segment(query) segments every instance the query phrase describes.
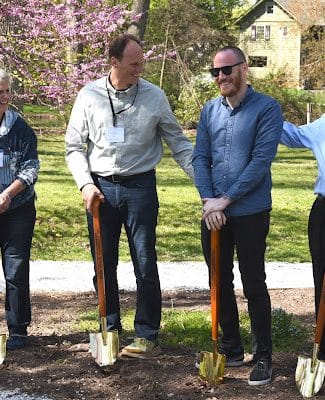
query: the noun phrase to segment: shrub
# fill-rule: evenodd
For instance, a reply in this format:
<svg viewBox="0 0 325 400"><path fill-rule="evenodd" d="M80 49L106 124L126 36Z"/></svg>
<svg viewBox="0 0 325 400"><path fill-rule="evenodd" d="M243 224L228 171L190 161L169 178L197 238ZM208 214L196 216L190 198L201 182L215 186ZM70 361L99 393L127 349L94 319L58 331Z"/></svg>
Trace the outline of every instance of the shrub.
<svg viewBox="0 0 325 400"><path fill-rule="evenodd" d="M293 123L298 124L306 124L306 115L307 103L313 103L313 120L319 117L322 113L321 106L318 102L317 97L312 93L304 90L296 89L291 89L286 87L286 77L285 73L281 71L275 74L271 73L263 79L250 79L255 90L269 95L277 100L281 105L284 117L284 118Z"/></svg>
<svg viewBox="0 0 325 400"><path fill-rule="evenodd" d="M188 84L183 86L183 88L179 97L175 111L175 114L181 124L182 125L187 128L192 128L196 127L200 114L202 108L205 102L219 95L219 91L217 87L214 82L206 78L199 77L194 79Z"/></svg>

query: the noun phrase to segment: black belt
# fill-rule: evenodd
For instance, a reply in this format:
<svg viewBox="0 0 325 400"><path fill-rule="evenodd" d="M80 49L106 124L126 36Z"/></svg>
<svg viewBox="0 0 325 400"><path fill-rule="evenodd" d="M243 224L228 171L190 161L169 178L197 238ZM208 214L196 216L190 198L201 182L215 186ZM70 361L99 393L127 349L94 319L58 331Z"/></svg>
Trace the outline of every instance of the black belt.
<svg viewBox="0 0 325 400"><path fill-rule="evenodd" d="M103 176L97 175L97 177L113 183L119 183L123 182L130 181L143 176L150 175L154 174L155 170L151 170L143 173L131 175L115 175Z"/></svg>

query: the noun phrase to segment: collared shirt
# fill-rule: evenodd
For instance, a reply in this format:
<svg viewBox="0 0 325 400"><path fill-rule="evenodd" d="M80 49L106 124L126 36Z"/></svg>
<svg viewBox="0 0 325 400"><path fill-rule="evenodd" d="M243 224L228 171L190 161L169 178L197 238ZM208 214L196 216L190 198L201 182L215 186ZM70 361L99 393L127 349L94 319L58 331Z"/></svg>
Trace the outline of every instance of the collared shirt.
<svg viewBox="0 0 325 400"><path fill-rule="evenodd" d="M25 186L24 190L17 194L10 203L9 210L19 207L34 197L34 185L38 178L39 164L37 150L37 139L33 130L15 111L7 110L5 114L4 118L0 127L0 150L2 153L2 164L0 168L0 193L12 184L11 183L17 179L21 181Z"/></svg>
<svg viewBox="0 0 325 400"><path fill-rule="evenodd" d="M193 163L195 175L195 183L202 198L208 198L226 196L230 198L232 202L225 211L226 215L231 216L249 215L271 209L271 163L276 153L280 137L283 120L280 106L273 98L254 91L249 85L245 95L238 106L233 109L229 107L225 98L221 96L207 102L202 111L197 130L197 137L194 152Z"/></svg>
<svg viewBox="0 0 325 400"><path fill-rule="evenodd" d="M66 134L66 157L69 168L79 188L92 181L91 172L105 177L113 174L124 175L130 175L139 174L154 169L160 161L163 155L162 137L171 150L173 158L189 176L193 177L192 159L193 147L190 141L183 133L172 112L164 92L159 88L143 79L140 79L138 85L134 85L123 91L117 91L110 84L108 78L104 77L87 85L79 92L72 110ZM117 118L116 127L124 127L124 141L110 142L107 136L108 129L113 127L113 114L107 90L108 90L113 104L113 108Z"/></svg>
<svg viewBox="0 0 325 400"><path fill-rule="evenodd" d="M289 122L285 121L283 125L283 129L280 142L285 145L292 148L309 148L314 154L318 164L318 175L314 187L314 193L325 196L325 112L320 118L308 124L297 126Z"/></svg>

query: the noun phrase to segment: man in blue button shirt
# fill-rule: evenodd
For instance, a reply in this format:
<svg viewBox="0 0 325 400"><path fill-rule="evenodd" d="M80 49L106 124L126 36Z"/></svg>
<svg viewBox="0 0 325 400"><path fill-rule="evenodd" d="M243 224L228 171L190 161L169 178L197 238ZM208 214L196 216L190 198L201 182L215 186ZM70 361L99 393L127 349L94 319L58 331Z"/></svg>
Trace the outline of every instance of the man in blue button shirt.
<svg viewBox="0 0 325 400"><path fill-rule="evenodd" d="M291 148L309 148L315 155L318 165L318 175L314 187L314 191L316 198L311 209L309 217L308 228L309 246L312 259L314 283L315 287L315 307L317 315L320 302L323 280L325 272L325 113L320 118L308 124L297 126L289 122L285 121L283 125L283 129L281 137L281 143ZM320 349L318 356L320 360L325 361L325 334L323 334Z"/></svg>
<svg viewBox="0 0 325 400"><path fill-rule="evenodd" d="M265 281L265 262L266 237L268 233L271 207L271 164L276 153L283 122L280 106L275 100L254 90L247 82L248 67L244 53L238 47L226 47L218 51L214 59L214 66L210 71L220 89L221 96L206 103L202 111L198 127L193 162L195 174L195 182L203 203L201 234L203 251L208 267L210 263L210 230L220 229L221 251L220 267L221 271L220 294L220 323L223 333L221 350L226 356L226 366L239 366L243 364L244 354L240 336L238 312L233 283L233 266L234 250L237 253L245 297L247 298L253 338L254 365L248 381L249 385L262 385L270 382L272 374L271 308L270 299Z"/></svg>

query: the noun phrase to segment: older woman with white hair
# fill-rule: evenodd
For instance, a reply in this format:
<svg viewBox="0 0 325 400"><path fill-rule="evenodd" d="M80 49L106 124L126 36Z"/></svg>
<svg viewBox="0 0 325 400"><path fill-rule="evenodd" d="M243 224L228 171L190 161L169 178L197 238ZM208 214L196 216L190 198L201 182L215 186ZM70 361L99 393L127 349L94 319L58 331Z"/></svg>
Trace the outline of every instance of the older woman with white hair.
<svg viewBox="0 0 325 400"><path fill-rule="evenodd" d="M39 164L37 150L37 141L35 133L18 113L8 109L11 95L11 76L4 70L0 68L0 244L2 263L6 285L5 310L9 336L7 343L7 350L13 350L25 347L28 343L27 338L27 328L31 321L31 312L29 282L29 272L30 252L36 216L34 185L37 179Z"/></svg>

